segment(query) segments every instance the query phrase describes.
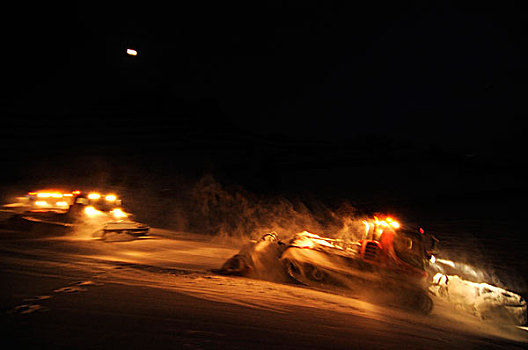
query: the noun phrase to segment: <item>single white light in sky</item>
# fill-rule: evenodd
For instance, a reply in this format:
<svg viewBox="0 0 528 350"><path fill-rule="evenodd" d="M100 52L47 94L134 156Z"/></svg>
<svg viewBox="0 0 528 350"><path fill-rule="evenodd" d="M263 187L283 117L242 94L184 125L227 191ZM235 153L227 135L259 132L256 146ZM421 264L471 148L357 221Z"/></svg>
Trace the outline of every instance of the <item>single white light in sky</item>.
<svg viewBox="0 0 528 350"><path fill-rule="evenodd" d="M133 49L127 49L127 51L126 51L128 55L135 56L137 56L137 51Z"/></svg>

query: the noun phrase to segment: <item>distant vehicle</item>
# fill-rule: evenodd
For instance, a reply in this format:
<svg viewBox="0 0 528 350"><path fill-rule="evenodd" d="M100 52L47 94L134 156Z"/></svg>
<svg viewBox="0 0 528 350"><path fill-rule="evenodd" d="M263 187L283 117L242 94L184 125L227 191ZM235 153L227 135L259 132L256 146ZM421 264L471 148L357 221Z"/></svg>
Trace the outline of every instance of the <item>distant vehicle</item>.
<svg viewBox="0 0 528 350"><path fill-rule="evenodd" d="M125 233L137 236L146 235L150 226L129 220L130 215L123 210L121 200L113 193L104 194L97 192L83 192L79 190L70 191L50 190L40 190L42 191L29 192L26 196L18 197L16 202L4 205L2 212L12 214L8 219L4 221L4 227L54 232L66 232L80 225L93 224L101 224L100 231L103 237L109 233Z"/></svg>

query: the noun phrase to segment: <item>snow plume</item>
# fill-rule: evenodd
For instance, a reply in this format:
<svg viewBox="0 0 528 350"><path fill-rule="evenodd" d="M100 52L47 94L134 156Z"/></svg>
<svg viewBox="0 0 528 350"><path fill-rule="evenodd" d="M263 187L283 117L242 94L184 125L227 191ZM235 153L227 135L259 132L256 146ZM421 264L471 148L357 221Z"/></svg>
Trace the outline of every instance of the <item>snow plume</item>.
<svg viewBox="0 0 528 350"><path fill-rule="evenodd" d="M227 237L251 238L255 239L268 232L276 232L283 238L291 236L298 232L307 231L343 238L358 238L351 236L359 233L358 228L363 227L354 207L347 203L342 204L337 210L333 210L319 203L307 203L300 200L293 200L276 196L272 197L258 196L239 188L227 189L209 175L199 181L191 190L188 206L187 221L196 226L194 230L205 231Z"/></svg>
<svg viewBox="0 0 528 350"><path fill-rule="evenodd" d="M438 272L448 275L457 275L466 280L477 283L487 283L519 292L526 295L527 285L522 273L522 264L512 250L510 243L517 236L511 227L502 223L495 223L491 221L482 220L478 222L458 219L444 222L433 222L427 225L429 231L434 233L440 241L436 256L438 258L435 264L430 265Z"/></svg>
<svg viewBox="0 0 528 350"><path fill-rule="evenodd" d="M89 218L82 215L76 217L73 229L69 237L73 239L88 240L98 238L100 238L102 234L102 229L104 225L109 219L108 215L102 212L99 215Z"/></svg>

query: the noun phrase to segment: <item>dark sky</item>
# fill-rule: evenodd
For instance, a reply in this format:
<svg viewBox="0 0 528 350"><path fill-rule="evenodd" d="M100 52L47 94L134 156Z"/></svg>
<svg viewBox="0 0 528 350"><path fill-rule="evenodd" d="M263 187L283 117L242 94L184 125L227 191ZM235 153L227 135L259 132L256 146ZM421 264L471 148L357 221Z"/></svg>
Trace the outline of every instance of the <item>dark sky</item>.
<svg viewBox="0 0 528 350"><path fill-rule="evenodd" d="M260 5L229 6L198 3L192 7L164 7L144 4L109 7L80 5L67 9L45 5L29 10L18 8L20 21L8 31L7 45L3 45L9 61L7 68L9 92L2 97L12 111L66 113L82 111L146 111L177 115L181 105L204 100L235 125L265 133L300 134L323 138L346 137L356 130L369 131L375 128L384 131L423 132L447 142L441 133L455 133L458 138L491 138L517 131L525 111L526 69L523 58L526 53L526 13L509 2L471 8L458 7L448 2L440 2L436 5L370 3L362 6L320 2L271 2ZM137 58L126 57L124 53L128 46L137 48L140 54Z"/></svg>
<svg viewBox="0 0 528 350"><path fill-rule="evenodd" d="M0 98L4 116L1 142L4 159L11 161L23 158L66 157L73 153L130 152L130 156L153 155L166 159L191 150L209 151L227 147L252 167L263 168L266 161L277 166L276 153L258 150L296 148L312 163L329 158L345 148L360 151L363 143L403 145L473 157L482 155L511 162L523 158L525 150L527 78L527 13L515 2L504 1L473 7L458 6L459 2L368 2L359 6L355 2L267 1L258 6L253 2L230 5L202 2L168 7L149 3L116 5L84 3L67 8L46 4L30 8L20 5L6 12L12 20L5 27L3 92ZM328 153L320 150L310 161L315 142L330 143ZM129 47L139 50L138 57L128 57L124 51ZM67 151L57 144L57 138L68 144ZM222 162L209 153L209 163Z"/></svg>

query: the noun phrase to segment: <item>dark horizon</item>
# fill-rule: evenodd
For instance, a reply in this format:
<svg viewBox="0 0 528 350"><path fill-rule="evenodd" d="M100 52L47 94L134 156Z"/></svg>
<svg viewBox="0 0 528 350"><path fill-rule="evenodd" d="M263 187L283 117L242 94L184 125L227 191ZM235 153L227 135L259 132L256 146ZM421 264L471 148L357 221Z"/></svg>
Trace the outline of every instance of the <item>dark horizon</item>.
<svg viewBox="0 0 528 350"><path fill-rule="evenodd" d="M180 176L194 180L211 173L225 184L242 186L256 193L312 195L322 200L413 201L463 197L488 198L491 204L504 211L513 203L523 207L526 184L526 67L525 14L515 3L467 8L448 1L428 6L419 3L354 5L283 2L270 2L263 6L188 6L169 10L157 6L71 7L44 5L29 10L14 7L10 12L16 20L4 47L8 61L0 103L3 116L0 147L3 187L45 179L64 179L106 175L116 183L136 172L162 184ZM138 56L127 56L126 48L137 49Z"/></svg>

